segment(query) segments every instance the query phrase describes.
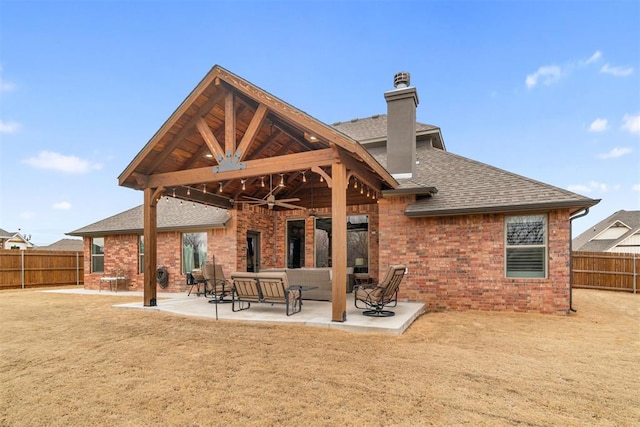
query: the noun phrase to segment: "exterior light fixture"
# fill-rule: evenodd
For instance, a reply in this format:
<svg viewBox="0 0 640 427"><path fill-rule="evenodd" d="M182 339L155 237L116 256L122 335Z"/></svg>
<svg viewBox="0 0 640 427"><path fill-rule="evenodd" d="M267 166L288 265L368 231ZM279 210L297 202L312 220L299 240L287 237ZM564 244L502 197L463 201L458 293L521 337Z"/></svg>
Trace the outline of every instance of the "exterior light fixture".
<svg viewBox="0 0 640 427"><path fill-rule="evenodd" d="M206 184L203 184L203 193L206 194L207 192L207 188Z"/></svg>
<svg viewBox="0 0 640 427"><path fill-rule="evenodd" d="M221 181L219 184L219 193L222 193L223 189L223 185Z"/></svg>
<svg viewBox="0 0 640 427"><path fill-rule="evenodd" d="M284 177L282 173L280 175L281 178L279 186L282 187L286 186L285 185L284 181Z"/></svg>
<svg viewBox="0 0 640 427"><path fill-rule="evenodd" d="M303 177L302 178L302 182L305 183L307 182L306 177L306 171L303 171L302 173Z"/></svg>
<svg viewBox="0 0 640 427"><path fill-rule="evenodd" d="M246 184L245 186L246 179L242 179L241 182L242 186L242 190L246 190Z"/></svg>
<svg viewBox="0 0 640 427"><path fill-rule="evenodd" d="M261 187L263 188L265 187L264 176L262 176L261 179Z"/></svg>

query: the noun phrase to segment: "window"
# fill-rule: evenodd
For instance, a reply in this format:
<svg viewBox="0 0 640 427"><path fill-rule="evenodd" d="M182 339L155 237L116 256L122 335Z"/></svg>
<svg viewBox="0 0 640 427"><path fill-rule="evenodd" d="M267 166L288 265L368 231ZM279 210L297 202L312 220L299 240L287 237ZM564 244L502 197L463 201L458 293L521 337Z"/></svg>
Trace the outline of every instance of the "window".
<svg viewBox="0 0 640 427"><path fill-rule="evenodd" d="M184 233L182 236L182 273L184 274L202 266L205 262L207 258L206 248L207 248L207 232L201 232L199 233Z"/></svg>
<svg viewBox="0 0 640 427"><path fill-rule="evenodd" d="M138 270L140 274L144 274L144 237L142 234L140 237L139 235L138 246L138 258L139 268Z"/></svg>
<svg viewBox="0 0 640 427"><path fill-rule="evenodd" d="M104 273L104 237L97 237L92 239L91 250L91 271L94 273Z"/></svg>
<svg viewBox="0 0 640 427"><path fill-rule="evenodd" d="M505 234L506 242L506 277L546 278L547 263L546 260L547 246L547 228L545 215L530 215L528 216L516 216L506 217L506 230Z"/></svg>
<svg viewBox="0 0 640 427"><path fill-rule="evenodd" d="M352 215L347 217L347 266L356 266L362 272L368 272L368 215ZM316 218L314 239L315 243L315 267L331 267L332 227L332 223L331 218Z"/></svg>

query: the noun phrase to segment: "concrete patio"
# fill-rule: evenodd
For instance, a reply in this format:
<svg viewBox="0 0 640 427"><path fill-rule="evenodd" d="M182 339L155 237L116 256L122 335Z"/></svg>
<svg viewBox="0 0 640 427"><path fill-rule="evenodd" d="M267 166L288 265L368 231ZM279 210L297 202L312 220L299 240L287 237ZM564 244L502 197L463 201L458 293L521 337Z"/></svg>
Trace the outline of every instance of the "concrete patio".
<svg viewBox="0 0 640 427"><path fill-rule="evenodd" d="M332 307L330 302L304 300L301 312L286 317L284 304L252 304L248 310L237 312L232 312L230 303L221 304L210 304L210 299L184 293L158 293L158 305L154 307L143 307L142 292L128 291L115 292L80 289L60 289L43 291L48 292L93 295L103 295L129 297L140 297L140 301L113 305L114 308L162 311L178 315L216 320L216 305L218 309L217 313L219 321L233 321L265 323L299 324L307 326L334 329L360 333L379 333L400 335L410 326L413 321L425 311L424 303L406 302L400 302L397 307L390 309L396 313L394 317L380 318L363 316L361 311L354 307L352 294L347 295L347 321L334 323L331 319Z"/></svg>

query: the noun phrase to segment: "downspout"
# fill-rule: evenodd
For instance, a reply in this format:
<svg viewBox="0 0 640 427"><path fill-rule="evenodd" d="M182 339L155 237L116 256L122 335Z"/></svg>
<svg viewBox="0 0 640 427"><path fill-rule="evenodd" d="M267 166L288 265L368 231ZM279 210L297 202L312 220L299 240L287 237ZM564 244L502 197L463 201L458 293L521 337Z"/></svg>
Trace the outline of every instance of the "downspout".
<svg viewBox="0 0 640 427"><path fill-rule="evenodd" d="M589 212L589 208L585 208L583 212L577 214L570 217L570 235L569 239L570 259L570 281L569 283L570 287L569 304L569 308L571 312L578 312L573 308L572 303L573 279L573 259L572 236L572 224L573 220L586 216Z"/></svg>

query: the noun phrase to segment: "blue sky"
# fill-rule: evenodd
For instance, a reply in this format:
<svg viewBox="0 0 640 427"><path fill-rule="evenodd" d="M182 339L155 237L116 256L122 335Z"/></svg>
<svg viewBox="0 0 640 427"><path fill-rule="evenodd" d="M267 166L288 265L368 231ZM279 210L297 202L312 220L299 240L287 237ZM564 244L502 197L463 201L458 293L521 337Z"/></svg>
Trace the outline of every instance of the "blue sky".
<svg viewBox="0 0 640 427"><path fill-rule="evenodd" d="M640 210L640 1L312 1L304 2L282 1L0 1L0 228L32 235L32 241L42 246L68 236L64 234L142 203L142 193L117 186L117 177L214 64L220 65L328 124L387 112L383 92L391 89L394 72L409 71L419 94L418 121L441 127L448 151L603 201L574 224L574 235L619 209Z"/></svg>

